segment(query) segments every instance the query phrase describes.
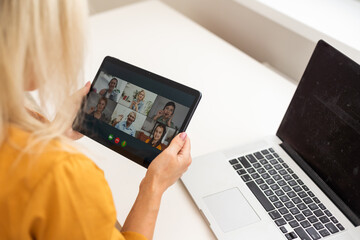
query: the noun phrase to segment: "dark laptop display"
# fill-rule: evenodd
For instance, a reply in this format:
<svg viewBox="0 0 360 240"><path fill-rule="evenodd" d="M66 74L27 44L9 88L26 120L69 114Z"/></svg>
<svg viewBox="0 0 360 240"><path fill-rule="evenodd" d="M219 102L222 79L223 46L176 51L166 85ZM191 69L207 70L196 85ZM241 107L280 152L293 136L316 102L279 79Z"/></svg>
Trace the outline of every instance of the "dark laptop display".
<svg viewBox="0 0 360 240"><path fill-rule="evenodd" d="M318 45L311 58L277 133L278 137L284 142L283 147L297 162L356 226L360 225L360 66L350 59L323 41L319 41Z"/></svg>

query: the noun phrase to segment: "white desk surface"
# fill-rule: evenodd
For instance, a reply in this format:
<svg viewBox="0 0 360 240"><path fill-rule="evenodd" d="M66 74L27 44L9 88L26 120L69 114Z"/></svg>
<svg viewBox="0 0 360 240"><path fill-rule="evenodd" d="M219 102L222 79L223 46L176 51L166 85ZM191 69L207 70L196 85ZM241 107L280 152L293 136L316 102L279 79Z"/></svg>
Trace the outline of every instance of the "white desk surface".
<svg viewBox="0 0 360 240"><path fill-rule="evenodd" d="M90 22L89 53L85 76L87 80L92 80L105 56L110 55L201 91L203 95L202 99L187 130L192 143L192 157L244 143L265 136L275 134L296 87L295 85L262 65L234 47L162 3L157 1L146 1L92 16ZM210 229L202 218L183 184L179 181L164 194L155 232L154 239L173 240L182 239L210 240L215 238ZM103 169L113 193L119 222L123 223L137 195L139 184L145 173L145 169L84 136L78 143L83 146L90 157Z"/></svg>

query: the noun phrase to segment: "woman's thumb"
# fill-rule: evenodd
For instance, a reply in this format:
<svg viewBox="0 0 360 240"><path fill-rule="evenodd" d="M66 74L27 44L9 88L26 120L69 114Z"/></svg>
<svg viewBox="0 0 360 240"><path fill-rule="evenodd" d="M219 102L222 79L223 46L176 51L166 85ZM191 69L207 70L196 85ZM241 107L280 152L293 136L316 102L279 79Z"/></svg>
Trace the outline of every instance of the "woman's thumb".
<svg viewBox="0 0 360 240"><path fill-rule="evenodd" d="M91 84L89 80L81 90L80 88L80 93L81 91L80 95L83 97L89 92Z"/></svg>
<svg viewBox="0 0 360 240"><path fill-rule="evenodd" d="M178 154L179 152L183 147L185 143L186 137L187 139L187 134L185 132L181 132L183 133L178 134L171 142L168 148L167 149L175 154Z"/></svg>

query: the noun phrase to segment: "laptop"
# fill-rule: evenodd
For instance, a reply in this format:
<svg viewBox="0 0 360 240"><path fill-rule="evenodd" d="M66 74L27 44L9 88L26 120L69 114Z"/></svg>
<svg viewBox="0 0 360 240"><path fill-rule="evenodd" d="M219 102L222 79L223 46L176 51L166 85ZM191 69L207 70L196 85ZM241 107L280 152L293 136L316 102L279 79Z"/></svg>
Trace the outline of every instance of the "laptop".
<svg viewBox="0 0 360 240"><path fill-rule="evenodd" d="M192 164L181 179L199 209L201 214L217 238L229 240L242 239L303 239L308 240L323 239L360 239L360 69L359 65L321 39L317 44L290 104L276 134L260 141L194 158Z"/></svg>

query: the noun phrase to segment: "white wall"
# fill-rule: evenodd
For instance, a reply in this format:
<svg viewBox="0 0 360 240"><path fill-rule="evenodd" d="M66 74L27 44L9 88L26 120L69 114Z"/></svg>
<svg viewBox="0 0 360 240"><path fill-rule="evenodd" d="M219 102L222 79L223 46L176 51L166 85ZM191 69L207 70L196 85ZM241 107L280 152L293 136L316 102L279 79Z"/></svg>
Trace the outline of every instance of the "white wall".
<svg viewBox="0 0 360 240"><path fill-rule="evenodd" d="M252 57L261 62L266 62L284 74L295 80L299 80L305 68L314 47L315 43L310 41L303 37L258 14L236 2L231 0L184 0L180 1L176 0L162 0L165 2L216 34Z"/></svg>
<svg viewBox="0 0 360 240"><path fill-rule="evenodd" d="M293 80L299 81L318 39L322 36L319 32L319 38L316 36L310 39L282 26L284 25L273 21L261 14L246 7L258 3L253 0L243 0L239 1L231 0L160 0L230 43L260 62L267 64L275 70ZM94 12L98 12L97 8L102 9L110 8L140 1L142 0L89 0ZM360 49L353 51L340 43L336 45L336 41L333 41L334 45L353 58L360 55ZM256 10L258 8L251 8Z"/></svg>

